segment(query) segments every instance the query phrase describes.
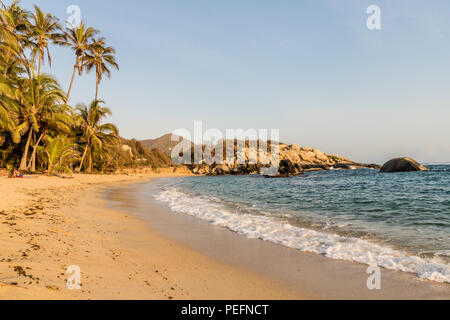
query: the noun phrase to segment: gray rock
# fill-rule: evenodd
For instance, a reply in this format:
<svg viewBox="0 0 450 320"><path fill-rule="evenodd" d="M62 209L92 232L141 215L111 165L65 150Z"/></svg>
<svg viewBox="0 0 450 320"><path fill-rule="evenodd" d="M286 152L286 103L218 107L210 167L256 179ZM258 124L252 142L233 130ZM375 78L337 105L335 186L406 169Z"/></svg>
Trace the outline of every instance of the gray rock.
<svg viewBox="0 0 450 320"><path fill-rule="evenodd" d="M406 158L401 158L393 159L389 161L385 164L382 167L380 172L384 173L401 172L422 171L427 171L428 169L414 160L410 158L404 157Z"/></svg>

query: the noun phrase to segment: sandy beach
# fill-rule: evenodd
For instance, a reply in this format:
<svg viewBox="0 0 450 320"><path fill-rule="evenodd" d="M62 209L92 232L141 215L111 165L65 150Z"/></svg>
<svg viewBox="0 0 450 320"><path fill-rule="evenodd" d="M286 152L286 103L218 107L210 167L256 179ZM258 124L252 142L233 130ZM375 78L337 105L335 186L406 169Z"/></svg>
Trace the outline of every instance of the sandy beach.
<svg viewBox="0 0 450 320"><path fill-rule="evenodd" d="M0 299L294 299L309 298L304 294L270 278L221 261L159 234L141 219L124 212L108 209L103 194L109 188L145 182L157 177L173 176L173 174L137 174L112 176L98 175L75 175L73 180L41 176L31 179L16 179L0 178L0 241L2 245L0 251ZM69 290L66 284L67 268L73 264L81 268L81 290Z"/></svg>
<svg viewBox="0 0 450 320"><path fill-rule="evenodd" d="M221 300L225 301L384 300L450 300L450 135L446 61L450 53L449 1L438 0L426 5L415 1L379 4L337 5L335 1L291 1L280 4L274 1L261 4L202 1L136 1L133 6L113 5L105 1L76 1L13 0L0 2L0 301L31 300L166 300L177 316L277 316L265 309L243 303L191 309L191 301ZM300 307L287 302L277 310L300 314Z"/></svg>
<svg viewBox="0 0 450 320"><path fill-rule="evenodd" d="M101 175L75 175L74 180L42 176L31 179L14 179L0 178L0 240L2 244L0 255L0 299L236 299L415 299L430 299L449 298L449 285L416 280L409 274L383 270L383 291L369 291L366 286L366 266L347 262L336 261L313 254L303 253L260 240L246 238L194 218L173 213L163 205L140 197L140 192L150 192L158 178L181 176L174 174L136 174L111 176ZM82 286L80 290L69 290L66 283L68 266L80 266Z"/></svg>

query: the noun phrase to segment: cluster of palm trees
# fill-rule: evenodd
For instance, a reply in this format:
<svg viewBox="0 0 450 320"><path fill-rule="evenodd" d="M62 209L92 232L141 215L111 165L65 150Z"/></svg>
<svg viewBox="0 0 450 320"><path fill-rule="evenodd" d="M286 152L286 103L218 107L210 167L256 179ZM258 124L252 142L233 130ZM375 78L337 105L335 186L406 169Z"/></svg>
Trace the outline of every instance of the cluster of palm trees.
<svg viewBox="0 0 450 320"><path fill-rule="evenodd" d="M36 5L31 13L21 7L19 1L13 1L10 5L6 5L0 0L0 150L2 154L0 160L25 171L36 171L37 167L47 170L49 174L61 171L68 171L74 169L93 172L95 161L104 161L108 156L110 148L116 148L119 140L117 127L112 124L103 124L104 119L112 113L98 98L99 85L104 75L111 76L111 68L118 69L113 48L106 45L106 39L98 37L99 31L82 23L78 27L64 29L57 18L49 13L45 13ZM52 45L70 47L75 54L75 63L69 88L65 93L53 76L41 72L46 62L50 67L52 62L50 49ZM92 70L96 71L96 89L95 98L89 106L82 105L72 108L68 103L76 74L81 75Z"/></svg>

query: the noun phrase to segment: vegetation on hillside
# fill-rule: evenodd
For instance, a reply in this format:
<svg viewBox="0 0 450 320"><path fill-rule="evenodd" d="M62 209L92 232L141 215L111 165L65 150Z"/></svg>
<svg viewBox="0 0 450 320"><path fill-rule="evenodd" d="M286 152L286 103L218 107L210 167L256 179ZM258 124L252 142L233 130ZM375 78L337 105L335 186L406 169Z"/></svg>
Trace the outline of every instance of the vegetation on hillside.
<svg viewBox="0 0 450 320"><path fill-rule="evenodd" d="M146 147L139 141L134 139L130 140L124 140L122 147L122 153L125 145L131 148L124 152L129 155L135 155L134 159L134 163L132 166L148 166L154 168L168 167L173 165L172 159L167 155L158 149L154 148L150 149ZM125 164L121 164L121 166L130 166ZM128 157L129 161L131 159Z"/></svg>

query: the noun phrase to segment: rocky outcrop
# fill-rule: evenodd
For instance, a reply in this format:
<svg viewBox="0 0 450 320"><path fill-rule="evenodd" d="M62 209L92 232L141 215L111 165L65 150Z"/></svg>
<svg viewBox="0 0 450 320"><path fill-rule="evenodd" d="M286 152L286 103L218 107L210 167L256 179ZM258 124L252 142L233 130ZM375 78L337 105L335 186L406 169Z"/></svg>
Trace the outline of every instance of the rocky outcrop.
<svg viewBox="0 0 450 320"><path fill-rule="evenodd" d="M208 165L204 164L188 166L194 174L203 175L235 175L262 174L268 176L277 176L281 177L301 175L303 173L308 171L329 170L368 168L379 169L378 165L361 164L339 156L329 155L317 149L306 147L302 148L295 144L292 145L280 144L279 149L278 170L276 167L274 172L267 172L267 166L260 163L272 163L276 160L269 154L258 158L258 164L252 164L247 161L241 165L237 159L247 158L252 151L247 144L244 150L240 151L235 150L235 157L230 164L218 164Z"/></svg>
<svg viewBox="0 0 450 320"><path fill-rule="evenodd" d="M402 172L423 171L427 171L428 169L424 166L414 160L410 158L404 157L406 158L401 158L393 159L384 164L380 172L385 173Z"/></svg>
<svg viewBox="0 0 450 320"><path fill-rule="evenodd" d="M133 156L132 148L130 146L126 145L122 145L121 147L122 151L128 154L129 154L130 157L134 157Z"/></svg>

